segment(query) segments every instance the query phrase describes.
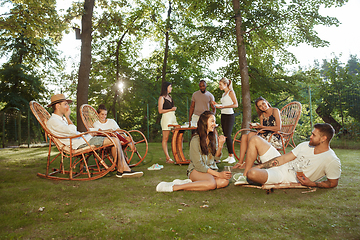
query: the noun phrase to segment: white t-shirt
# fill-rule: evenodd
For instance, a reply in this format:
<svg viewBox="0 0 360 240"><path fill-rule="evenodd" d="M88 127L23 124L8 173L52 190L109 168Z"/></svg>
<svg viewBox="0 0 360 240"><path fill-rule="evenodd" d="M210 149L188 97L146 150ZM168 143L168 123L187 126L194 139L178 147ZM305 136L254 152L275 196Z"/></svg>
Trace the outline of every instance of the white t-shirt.
<svg viewBox="0 0 360 240"><path fill-rule="evenodd" d="M329 179L339 179L341 174L341 166L340 159L336 156L335 152L331 149L325 152L318 154L314 154L315 147L309 145L309 142L303 142L296 147L292 152L296 157L294 160L284 165L284 167L287 166L289 171L296 171L297 168L302 168L304 174L312 181L316 181L325 176Z"/></svg>
<svg viewBox="0 0 360 240"><path fill-rule="evenodd" d="M96 131L100 129L103 130L115 130L120 129L120 128L116 122L115 120L111 119L106 119L108 120L104 123L102 123L99 121L94 122L93 126L95 127L90 130L94 130Z"/></svg>

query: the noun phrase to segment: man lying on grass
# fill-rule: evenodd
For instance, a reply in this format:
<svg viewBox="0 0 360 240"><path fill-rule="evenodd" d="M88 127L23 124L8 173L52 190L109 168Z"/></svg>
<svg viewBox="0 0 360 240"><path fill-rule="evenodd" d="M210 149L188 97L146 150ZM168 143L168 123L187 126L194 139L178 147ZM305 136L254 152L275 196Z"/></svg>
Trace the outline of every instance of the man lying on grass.
<svg viewBox="0 0 360 240"><path fill-rule="evenodd" d="M282 155L272 146L262 138L255 136L250 140L246 157L245 164L244 176L240 176L235 183L235 185L248 184L247 180L262 184L294 183L298 182L305 186L313 187L330 188L336 187L341 174L341 164L339 159L330 147L330 142L335 132L333 128L330 124L325 123L321 124L315 124L314 128L310 137L310 142L303 142L290 152L286 154ZM254 162L259 154L262 164L253 167ZM326 181L316 182L324 176L328 177Z"/></svg>

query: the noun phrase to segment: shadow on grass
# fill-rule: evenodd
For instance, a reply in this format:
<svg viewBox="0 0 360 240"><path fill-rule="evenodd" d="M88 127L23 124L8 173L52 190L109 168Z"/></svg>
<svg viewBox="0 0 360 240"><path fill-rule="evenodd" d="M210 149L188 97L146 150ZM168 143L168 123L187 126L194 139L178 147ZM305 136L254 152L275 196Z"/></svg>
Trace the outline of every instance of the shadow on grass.
<svg viewBox="0 0 360 240"><path fill-rule="evenodd" d="M238 187L230 184L227 188L204 192L190 192L156 193L155 186L161 181L171 181L176 178L185 179L187 166L170 165L165 163L160 143L150 143L148 155L145 162L134 169L144 171L144 177L137 179L118 179L112 173L98 180L85 182L55 181L38 178L35 173L45 171L47 148L31 149L4 149L0 151L0 239L39 239L155 239L312 239L359 239L360 235L359 183L360 177L359 165L360 161L360 150L335 150L342 162L342 176L338 187L333 189L322 189L309 193L302 193L304 189L276 190L268 196L264 190ZM154 163L164 164L164 169L157 171L145 170ZM44 207L43 211L39 211L39 207ZM225 164L219 164L220 169Z"/></svg>

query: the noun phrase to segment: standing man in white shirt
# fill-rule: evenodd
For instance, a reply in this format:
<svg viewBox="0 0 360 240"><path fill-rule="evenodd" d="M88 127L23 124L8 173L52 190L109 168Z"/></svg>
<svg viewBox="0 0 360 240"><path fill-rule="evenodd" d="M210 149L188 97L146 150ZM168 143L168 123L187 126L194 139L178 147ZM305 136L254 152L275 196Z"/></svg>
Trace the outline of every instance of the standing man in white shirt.
<svg viewBox="0 0 360 240"><path fill-rule="evenodd" d="M51 97L51 103L46 107L53 107L54 112L50 118L46 123L47 127L54 135L62 137L69 137L80 134L75 126L69 117L71 112L69 105L72 101L65 98L64 94L56 94ZM120 178L124 178L141 177L143 174L143 172L136 172L131 170L126 161L123 153L119 139L115 137L112 137L112 140L114 140L115 144L111 149L113 156L118 156L115 160L117 164L117 172L116 176ZM95 145L97 147L113 143L106 137L100 136L92 136L89 134L83 135L90 145ZM74 149L80 149L84 147L88 146L84 139L81 137L71 140L71 147ZM59 139L62 143L70 147L70 139Z"/></svg>
<svg viewBox="0 0 360 240"><path fill-rule="evenodd" d="M215 106L212 103L215 99L213 95L209 92L206 89L207 85L205 81L206 80L200 80L199 85L199 90L193 93L192 98L191 104L189 112L189 127L196 125L198 121L199 117L204 111L208 111L209 110L213 112L215 114L216 110ZM210 110L210 106L211 108L213 110Z"/></svg>

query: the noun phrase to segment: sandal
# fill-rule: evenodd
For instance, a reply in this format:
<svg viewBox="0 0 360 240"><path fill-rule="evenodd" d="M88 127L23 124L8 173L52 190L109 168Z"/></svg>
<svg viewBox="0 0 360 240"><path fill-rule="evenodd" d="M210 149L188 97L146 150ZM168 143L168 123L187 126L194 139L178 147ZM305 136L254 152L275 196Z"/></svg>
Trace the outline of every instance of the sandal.
<svg viewBox="0 0 360 240"><path fill-rule="evenodd" d="M245 163L244 161L241 165L240 163L234 164L236 165L232 168L245 169Z"/></svg>
<svg viewBox="0 0 360 240"><path fill-rule="evenodd" d="M170 164L174 164L174 161L170 158L166 160L166 163Z"/></svg>

